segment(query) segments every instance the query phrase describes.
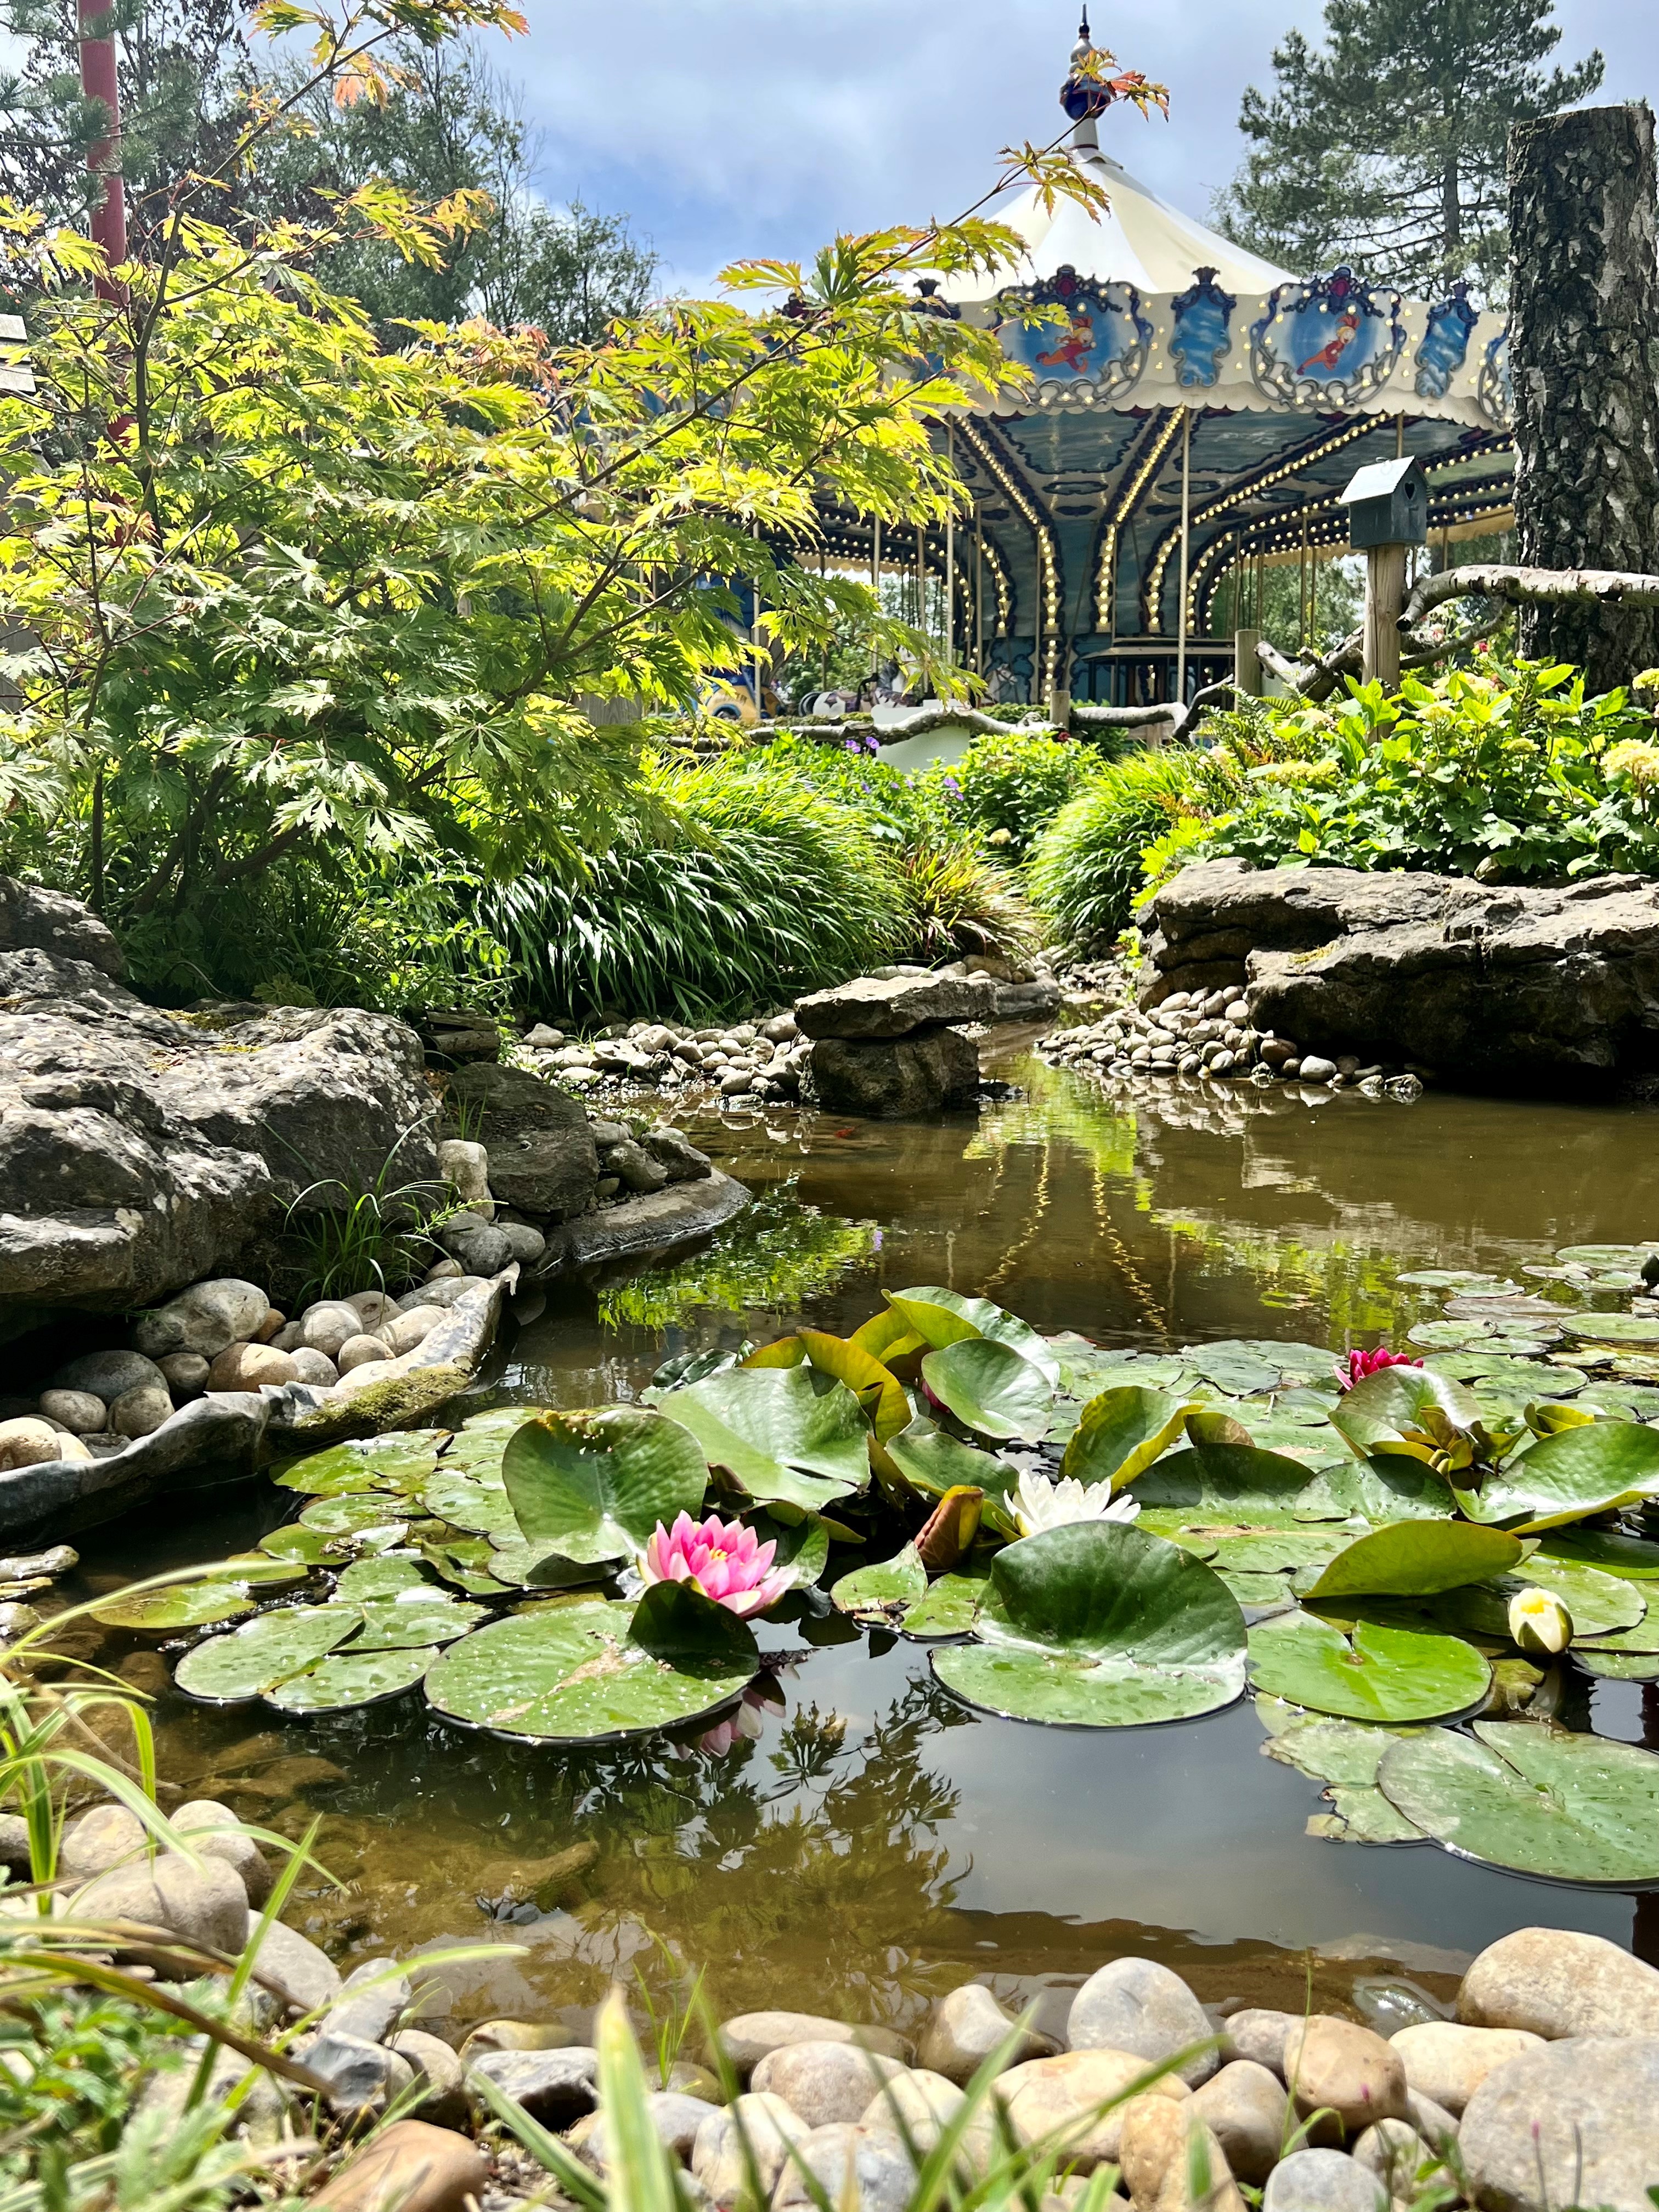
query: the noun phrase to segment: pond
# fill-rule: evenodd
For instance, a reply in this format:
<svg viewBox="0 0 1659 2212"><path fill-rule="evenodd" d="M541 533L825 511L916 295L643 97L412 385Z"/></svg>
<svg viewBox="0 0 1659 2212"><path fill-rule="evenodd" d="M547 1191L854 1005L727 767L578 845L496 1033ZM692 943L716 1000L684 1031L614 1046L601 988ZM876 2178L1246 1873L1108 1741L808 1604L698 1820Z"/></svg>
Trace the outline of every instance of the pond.
<svg viewBox="0 0 1659 2212"><path fill-rule="evenodd" d="M1511 1928L1542 1923L1601 1932L1659 1964L1659 1896L1536 1882L1460 1860L1434 1845L1339 1845L1305 1833L1320 1784L1261 1755L1266 1733L1251 1702L1181 1725L1073 1733L979 1715L939 1688L922 1645L805 1608L757 1630L781 1664L775 1691L702 1739L568 1754L447 1731L414 1698L307 1723L194 1706L173 1692L153 1642L110 1634L102 1656L157 1698L163 1772L292 1835L324 1814L323 1862L347 1892L313 1885L292 1917L349 1959L488 1935L524 1946L516 1962L450 1972L459 2013L538 2015L590 2003L636 1966L659 1988L674 1957L702 1967L723 2012L775 2005L904 2022L961 1979L986 1978L1008 2001L1042 1999L1126 1950L1163 1959L1206 1999L1300 2007L1349 1995L1386 2030L1449 1993L1469 1954ZM849 1334L891 1289L927 1282L992 1297L1041 1329L1155 1351L1234 1335L1365 1345L1438 1312L1438 1298L1395 1279L1424 1265L1511 1273L1571 1242L1624 1241L1659 1229L1659 1152L1651 1112L1426 1096L1416 1106L1231 1087L1146 1086L1120 1101L1012 1047L991 1070L1017 1088L1009 1101L930 1126L706 1112L686 1121L693 1137L757 1193L757 1204L698 1255L594 1285L564 1285L503 1341L470 1403L578 1406L635 1396L666 1356L813 1326ZM84 1539L80 1595L244 1547L301 1503L262 1481L139 1515ZM1569 1724L1659 1749L1659 1686L1581 1679Z"/></svg>

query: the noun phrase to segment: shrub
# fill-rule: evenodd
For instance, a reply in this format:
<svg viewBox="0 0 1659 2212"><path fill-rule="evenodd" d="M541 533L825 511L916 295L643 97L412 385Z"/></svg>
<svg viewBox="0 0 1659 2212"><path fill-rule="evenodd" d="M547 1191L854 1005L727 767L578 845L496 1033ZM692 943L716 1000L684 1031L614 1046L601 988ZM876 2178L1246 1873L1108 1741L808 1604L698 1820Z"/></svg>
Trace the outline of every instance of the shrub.
<svg viewBox="0 0 1659 2212"><path fill-rule="evenodd" d="M1037 839L1025 876L1032 901L1062 939L1082 949L1108 944L1129 923L1143 871L1143 855L1183 821L1202 823L1243 787L1243 775L1231 758L1180 747L1168 751L1141 751L1105 766Z"/></svg>
<svg viewBox="0 0 1659 2212"><path fill-rule="evenodd" d="M963 838L921 839L904 850L898 862L900 883L910 909L912 937L909 950L916 958L937 963L977 952L1018 957L1031 953L1039 939L1037 920L1008 875Z"/></svg>
<svg viewBox="0 0 1659 2212"><path fill-rule="evenodd" d="M807 787L800 775L756 755L735 754L690 769L653 764L641 785L641 806L574 884L530 874L478 891L478 918L509 951L516 991L532 1009L582 1022L603 1012L716 1017L842 980L886 958L905 939L906 908L901 887L857 814Z"/></svg>
<svg viewBox="0 0 1659 2212"><path fill-rule="evenodd" d="M1004 736L977 738L955 764L928 770L927 775L948 798L951 813L980 840L1001 848L1011 860L1023 861L1037 836L1066 804L1098 776L1106 764L1103 756L1087 744L1048 734L1014 731Z"/></svg>

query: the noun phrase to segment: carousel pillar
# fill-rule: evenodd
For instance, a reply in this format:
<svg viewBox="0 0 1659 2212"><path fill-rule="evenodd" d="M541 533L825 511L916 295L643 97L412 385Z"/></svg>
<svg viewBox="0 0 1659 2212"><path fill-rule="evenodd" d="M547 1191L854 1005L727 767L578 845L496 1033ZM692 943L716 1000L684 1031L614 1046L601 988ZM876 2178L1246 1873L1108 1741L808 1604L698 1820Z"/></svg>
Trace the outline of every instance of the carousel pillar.
<svg viewBox="0 0 1659 2212"><path fill-rule="evenodd" d="M1190 410L1182 409L1181 529L1179 562L1177 657L1175 702L1177 708L1184 708L1186 697L1186 669L1188 648L1188 608L1190 540Z"/></svg>

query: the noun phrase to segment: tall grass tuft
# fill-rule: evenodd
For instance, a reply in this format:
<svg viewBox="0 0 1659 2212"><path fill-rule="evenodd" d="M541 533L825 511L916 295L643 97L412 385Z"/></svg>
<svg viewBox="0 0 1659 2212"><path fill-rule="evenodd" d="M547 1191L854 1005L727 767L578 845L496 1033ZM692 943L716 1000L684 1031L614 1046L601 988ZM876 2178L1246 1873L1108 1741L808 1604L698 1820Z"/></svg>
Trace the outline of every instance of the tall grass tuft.
<svg viewBox="0 0 1659 2212"><path fill-rule="evenodd" d="M1139 752L1103 767L1097 778L1066 805L1039 836L1026 872L1027 888L1035 904L1061 939L1082 951L1107 945L1130 923L1147 849L1163 841L1183 817L1201 817L1227 803L1243 782L1236 766L1206 751L1179 748Z"/></svg>
<svg viewBox="0 0 1659 2212"><path fill-rule="evenodd" d="M1040 937L1037 918L1003 869L980 854L966 838L922 838L904 849L897 860L899 878L910 908L911 951L917 959L940 963L973 953L994 953L1018 958L1034 951Z"/></svg>
<svg viewBox="0 0 1659 2212"><path fill-rule="evenodd" d="M888 958L904 941L908 917L902 890L856 815L757 757L737 755L687 769L659 766L649 773L647 795L659 804L622 826L613 843L574 885L529 875L479 890L480 916L512 953L517 988L533 1011L581 1023L602 1013L716 1018L834 982Z"/></svg>

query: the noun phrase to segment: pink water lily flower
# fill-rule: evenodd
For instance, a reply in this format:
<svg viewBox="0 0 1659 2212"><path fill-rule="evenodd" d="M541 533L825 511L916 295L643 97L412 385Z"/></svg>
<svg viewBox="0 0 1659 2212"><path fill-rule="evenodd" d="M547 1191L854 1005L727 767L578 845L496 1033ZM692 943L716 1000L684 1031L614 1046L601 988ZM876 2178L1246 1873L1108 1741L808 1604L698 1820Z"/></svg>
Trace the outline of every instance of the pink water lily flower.
<svg viewBox="0 0 1659 2212"><path fill-rule="evenodd" d="M1369 1376L1393 1366L1423 1367L1423 1359L1389 1351L1385 1345L1370 1351L1352 1350L1334 1367L1334 1371L1340 1387L1345 1392Z"/></svg>
<svg viewBox="0 0 1659 2212"><path fill-rule="evenodd" d="M742 1620L764 1611L789 1589L793 1579L787 1569L773 1569L775 1540L758 1544L754 1531L738 1521L725 1524L714 1514L698 1525L683 1510L670 1530L659 1522L639 1561L640 1571L647 1583L673 1581L688 1583Z"/></svg>

